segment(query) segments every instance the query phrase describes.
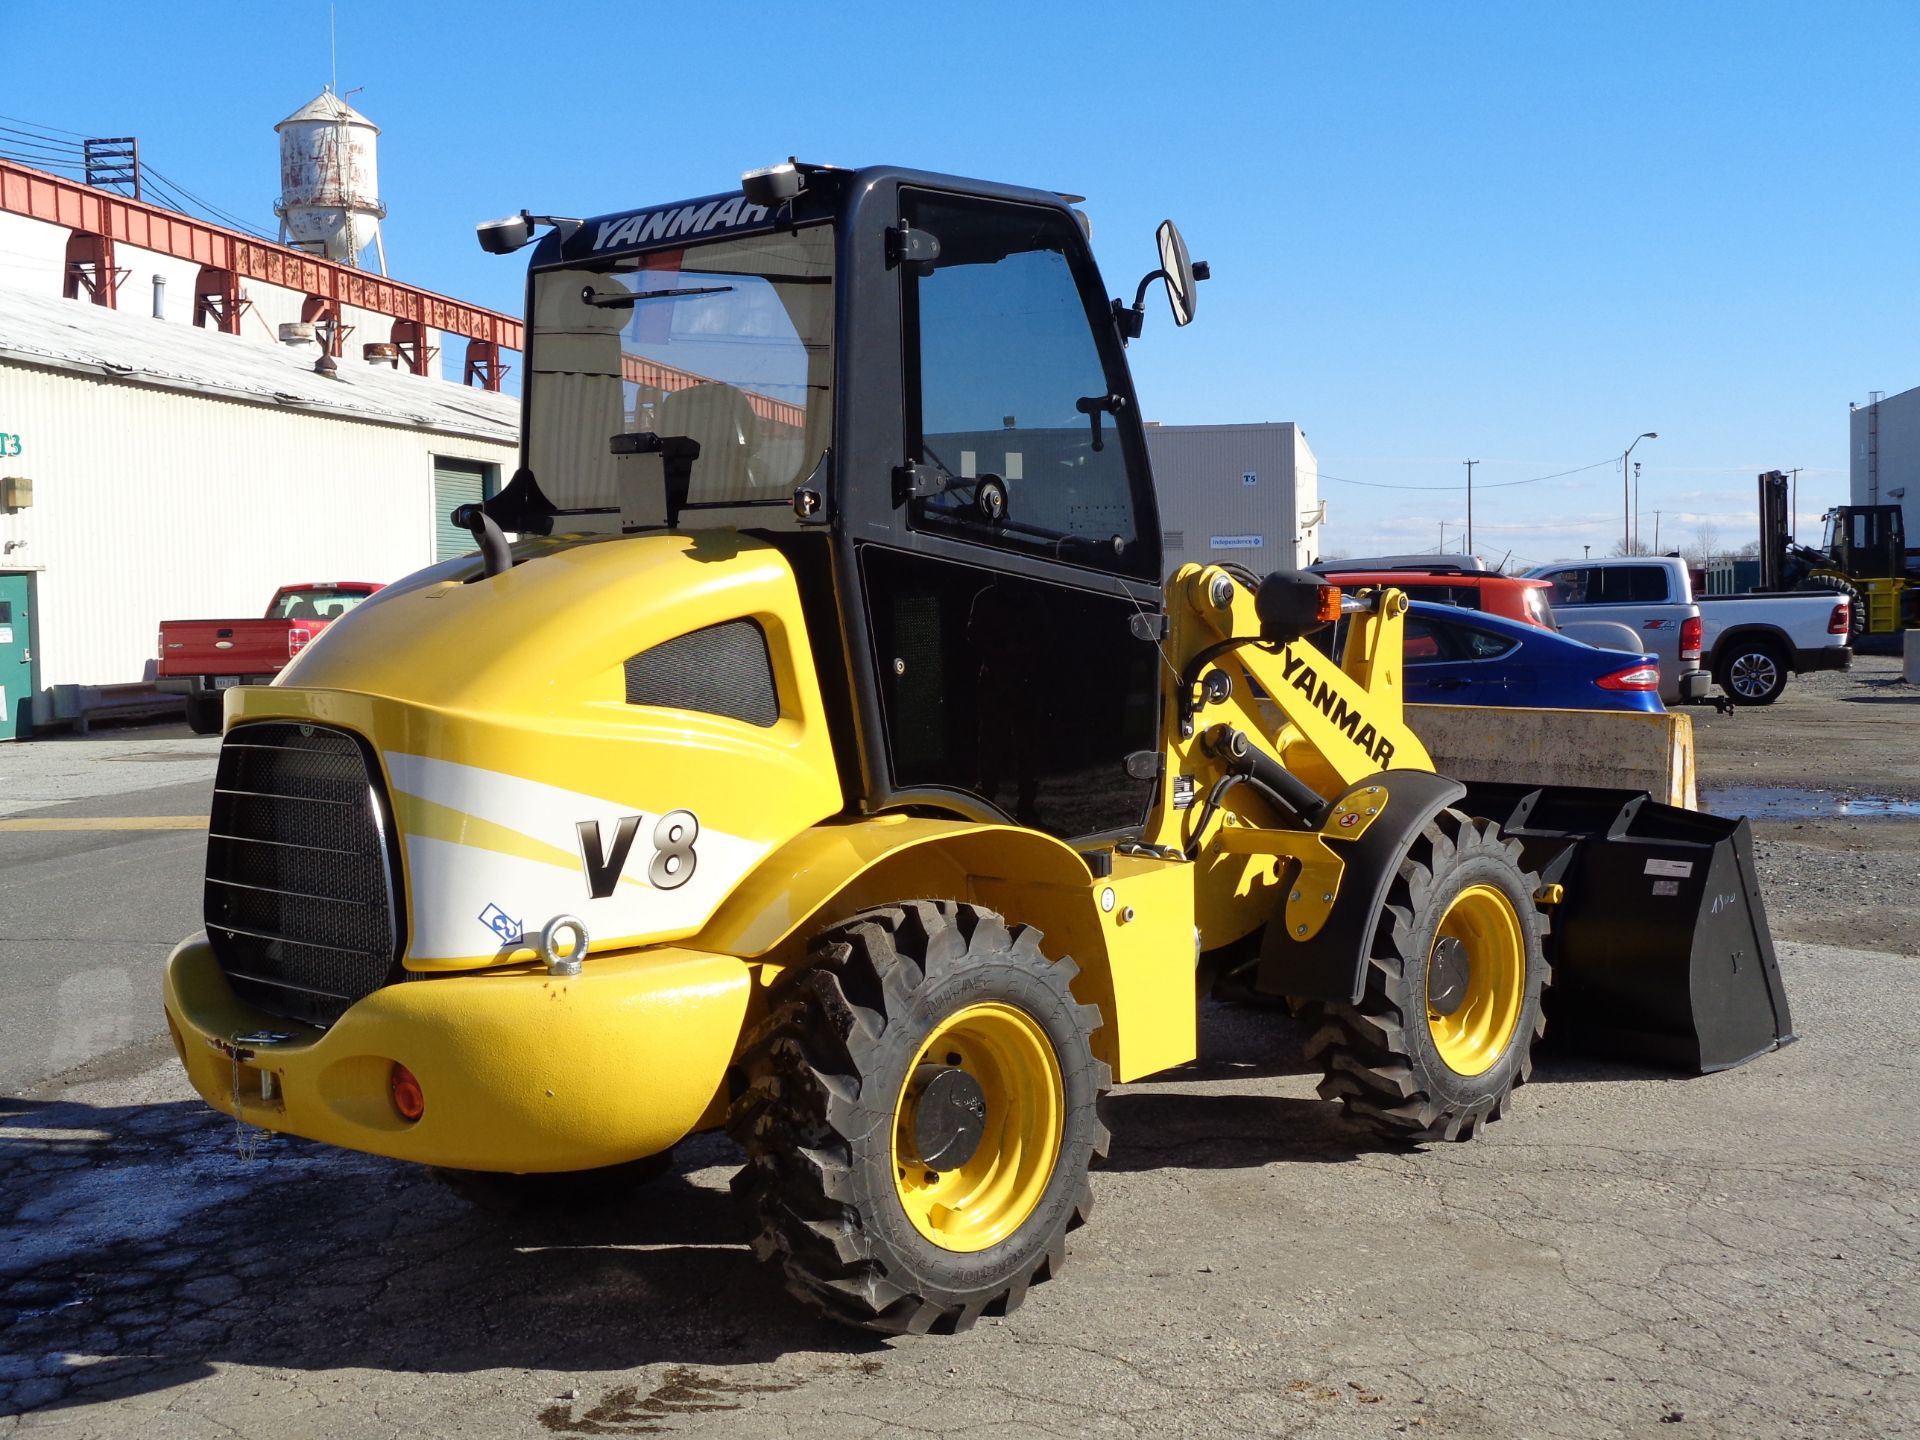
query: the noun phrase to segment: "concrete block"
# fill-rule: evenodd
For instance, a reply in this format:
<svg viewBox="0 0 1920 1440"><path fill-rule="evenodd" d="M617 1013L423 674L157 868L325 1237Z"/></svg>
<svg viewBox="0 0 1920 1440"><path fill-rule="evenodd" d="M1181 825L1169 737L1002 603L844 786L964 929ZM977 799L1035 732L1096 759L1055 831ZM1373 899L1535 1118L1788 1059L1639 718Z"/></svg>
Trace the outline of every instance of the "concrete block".
<svg viewBox="0 0 1920 1440"><path fill-rule="evenodd" d="M1409 704L1405 709L1406 721L1425 744L1439 773L1465 781L1546 784L1644 790L1660 802L1698 810L1692 721L1686 714Z"/></svg>

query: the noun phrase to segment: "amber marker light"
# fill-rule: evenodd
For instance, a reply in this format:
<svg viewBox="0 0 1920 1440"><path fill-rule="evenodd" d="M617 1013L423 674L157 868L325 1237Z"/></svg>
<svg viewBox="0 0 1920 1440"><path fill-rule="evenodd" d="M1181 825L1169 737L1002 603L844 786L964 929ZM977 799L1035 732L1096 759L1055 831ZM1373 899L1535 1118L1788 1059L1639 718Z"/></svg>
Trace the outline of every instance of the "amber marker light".
<svg viewBox="0 0 1920 1440"><path fill-rule="evenodd" d="M1336 586L1324 586L1318 591L1316 619L1323 622L1336 622L1342 617L1342 590Z"/></svg>
<svg viewBox="0 0 1920 1440"><path fill-rule="evenodd" d="M424 1094L420 1083L410 1070L396 1061L392 1066L389 1081L390 1096L397 1111L402 1118L410 1122L419 1120L424 1112Z"/></svg>

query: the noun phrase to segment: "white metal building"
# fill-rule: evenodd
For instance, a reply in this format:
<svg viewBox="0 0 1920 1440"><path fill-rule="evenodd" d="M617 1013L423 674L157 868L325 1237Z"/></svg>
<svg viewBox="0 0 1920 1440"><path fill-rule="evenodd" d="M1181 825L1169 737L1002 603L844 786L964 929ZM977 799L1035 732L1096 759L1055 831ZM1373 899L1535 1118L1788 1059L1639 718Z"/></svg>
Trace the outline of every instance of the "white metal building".
<svg viewBox="0 0 1920 1440"><path fill-rule="evenodd" d="M25 577L36 723L73 718L86 688L150 679L160 619L257 615L280 584L336 579L391 581L468 542L439 524L447 511L513 468L518 421L516 400L343 355L334 378L316 372L317 346L262 343L42 292L0 286L0 477L24 477L0 512L0 576Z"/></svg>
<svg viewBox="0 0 1920 1440"><path fill-rule="evenodd" d="M1920 547L1920 387L1855 406L1850 415L1850 501L1856 505L1899 504L1903 510L1903 526L1909 547Z"/></svg>
<svg viewBox="0 0 1920 1440"><path fill-rule="evenodd" d="M1165 568L1169 574L1183 564L1235 561L1259 574L1311 564L1319 558L1325 507L1318 497L1318 465L1302 429L1290 422L1172 426L1149 424L1145 431L1159 499Z"/></svg>

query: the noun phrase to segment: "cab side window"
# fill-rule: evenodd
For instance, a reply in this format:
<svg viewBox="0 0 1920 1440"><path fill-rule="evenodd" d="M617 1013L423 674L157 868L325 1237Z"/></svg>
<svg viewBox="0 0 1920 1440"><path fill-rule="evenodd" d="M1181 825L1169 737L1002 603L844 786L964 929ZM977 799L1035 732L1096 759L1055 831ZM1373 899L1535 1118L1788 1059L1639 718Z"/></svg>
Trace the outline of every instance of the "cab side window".
<svg viewBox="0 0 1920 1440"><path fill-rule="evenodd" d="M1150 580L1159 578L1158 544L1143 460L1114 426L1110 398L1116 390L1095 334L1095 316L1087 298L1092 276L1075 273L1079 237L1067 216L1043 209L905 192L902 206L908 224L939 241L938 259L902 266L907 382L907 454L934 474L944 488L909 504L912 528Z"/></svg>
<svg viewBox="0 0 1920 1440"><path fill-rule="evenodd" d="M1589 604L1588 581L1593 572L1584 567L1550 572L1543 576L1551 585L1551 603L1555 606Z"/></svg>
<svg viewBox="0 0 1920 1440"><path fill-rule="evenodd" d="M1660 565L1610 567L1601 573L1610 581L1604 596L1609 603L1663 603L1669 600L1668 572Z"/></svg>

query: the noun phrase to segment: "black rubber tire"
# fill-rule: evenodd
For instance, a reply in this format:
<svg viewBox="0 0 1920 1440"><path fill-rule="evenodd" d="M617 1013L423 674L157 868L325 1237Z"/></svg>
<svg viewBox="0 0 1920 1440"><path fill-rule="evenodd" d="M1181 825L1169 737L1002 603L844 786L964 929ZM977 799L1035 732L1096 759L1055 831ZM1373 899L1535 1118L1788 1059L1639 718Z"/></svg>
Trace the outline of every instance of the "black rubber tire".
<svg viewBox="0 0 1920 1440"><path fill-rule="evenodd" d="M671 1174L673 1165L671 1149L636 1161L584 1171L524 1174L479 1171L431 1167L434 1178L471 1206L494 1214L516 1215L604 1209L624 1201L635 1190Z"/></svg>
<svg viewBox="0 0 1920 1440"><path fill-rule="evenodd" d="M1448 808L1423 827L1401 859L1376 925L1359 1005L1325 1004L1322 1024L1305 1047L1306 1057L1324 1068L1320 1097L1341 1102L1349 1116L1392 1142L1465 1141L1503 1114L1513 1089L1530 1078L1533 1046L1544 1031L1542 999L1551 977L1541 944L1548 923L1534 902L1539 877L1522 869L1519 843L1501 838L1497 826ZM1439 1056L1426 1017L1427 970L1441 920L1454 896L1480 883L1497 887L1511 904L1524 940L1524 994L1513 1033L1502 1053L1484 1073L1469 1077L1453 1071Z"/></svg>
<svg viewBox="0 0 1920 1440"><path fill-rule="evenodd" d="M970 1327L981 1314L1003 1314L1019 1306L1029 1286L1052 1277L1064 1265L1066 1232L1084 1222L1093 1207L1088 1168L1106 1154L1109 1137L1097 1110L1111 1072L1091 1051L1088 1037L1101 1021L1097 1006L1077 1004L1068 986L1078 969L1071 960L1048 961L1036 929L1008 925L993 912L952 902L915 901L866 911L814 939L807 964L775 983L769 1016L750 1034L743 1059L747 1085L732 1107L727 1128L749 1157L732 1186L755 1225L754 1253L781 1269L789 1292L832 1319L884 1333L949 1333ZM924 1040L947 1016L989 1000L1016 1007L1043 1029L1059 1067L1066 1101L1059 1158L1036 1207L1012 1235L985 1250L965 1254L935 1245L914 1227L896 1190L893 1157L896 1100Z"/></svg>
<svg viewBox="0 0 1920 1440"><path fill-rule="evenodd" d="M1737 639L1715 660L1715 679L1736 706L1763 706L1773 704L1785 690L1791 671L1789 662L1777 643L1762 636L1749 639Z"/></svg>
<svg viewBox="0 0 1920 1440"><path fill-rule="evenodd" d="M223 725L223 696L221 692L189 693L185 700L185 719L190 730L197 735L211 735L220 733Z"/></svg>
<svg viewBox="0 0 1920 1440"><path fill-rule="evenodd" d="M1866 599L1860 590L1848 581L1834 576L1820 575L1802 579L1795 588L1801 591L1820 591L1846 597L1850 602L1849 617L1850 633L1855 636L1864 635L1868 632L1869 618Z"/></svg>

